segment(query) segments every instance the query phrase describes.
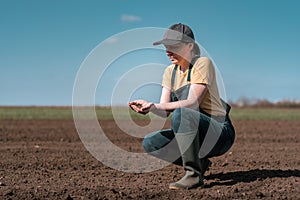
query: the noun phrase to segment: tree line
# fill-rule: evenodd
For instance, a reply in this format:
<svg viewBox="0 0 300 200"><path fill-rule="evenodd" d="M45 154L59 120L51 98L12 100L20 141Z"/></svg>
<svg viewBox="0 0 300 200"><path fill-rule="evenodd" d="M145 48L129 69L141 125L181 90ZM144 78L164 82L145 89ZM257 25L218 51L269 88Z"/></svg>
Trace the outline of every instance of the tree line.
<svg viewBox="0 0 300 200"><path fill-rule="evenodd" d="M244 107L261 108L300 108L300 100L282 100L273 102L266 99L252 99L244 97L243 97L235 101L233 101L229 100L229 104L233 107Z"/></svg>

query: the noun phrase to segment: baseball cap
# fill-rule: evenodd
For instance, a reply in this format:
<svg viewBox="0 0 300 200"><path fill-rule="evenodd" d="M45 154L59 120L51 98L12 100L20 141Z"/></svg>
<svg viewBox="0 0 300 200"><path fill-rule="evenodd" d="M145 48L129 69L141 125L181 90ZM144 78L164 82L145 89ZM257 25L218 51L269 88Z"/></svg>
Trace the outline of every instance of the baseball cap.
<svg viewBox="0 0 300 200"><path fill-rule="evenodd" d="M167 45L171 45L182 42L190 42L194 43L195 41L194 35L193 32L190 27L184 24L180 23L170 26L164 35L163 39L155 42L154 41L153 45L158 45L162 44Z"/></svg>

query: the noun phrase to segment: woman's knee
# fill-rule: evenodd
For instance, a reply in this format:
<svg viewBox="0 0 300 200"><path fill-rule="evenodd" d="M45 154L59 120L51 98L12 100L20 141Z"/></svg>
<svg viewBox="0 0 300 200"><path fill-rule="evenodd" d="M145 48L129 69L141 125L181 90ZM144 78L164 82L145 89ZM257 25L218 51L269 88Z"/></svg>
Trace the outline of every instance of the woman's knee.
<svg viewBox="0 0 300 200"><path fill-rule="evenodd" d="M174 135L173 131L170 129L165 129L167 130L162 130L155 132L149 134L145 136L144 141L143 139L142 145L145 151L148 153L158 150L167 145L173 139Z"/></svg>
<svg viewBox="0 0 300 200"><path fill-rule="evenodd" d="M142 143L142 146L144 150L148 153L152 152L156 150L153 144L152 145L152 141L151 139L146 137L146 139L145 137Z"/></svg>

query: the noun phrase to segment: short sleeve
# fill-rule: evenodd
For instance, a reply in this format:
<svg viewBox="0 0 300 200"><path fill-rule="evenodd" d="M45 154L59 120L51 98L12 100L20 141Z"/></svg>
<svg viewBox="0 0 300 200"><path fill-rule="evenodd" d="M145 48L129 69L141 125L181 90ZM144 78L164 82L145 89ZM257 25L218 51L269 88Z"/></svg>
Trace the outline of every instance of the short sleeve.
<svg viewBox="0 0 300 200"><path fill-rule="evenodd" d="M164 72L162 82L162 87L167 87L165 88L171 89L171 80L172 68L173 70L172 65L168 67L167 67Z"/></svg>
<svg viewBox="0 0 300 200"><path fill-rule="evenodd" d="M195 63L193 67L191 78L191 84L204 84L211 85L212 82L214 77L214 69L213 64L209 58L205 57L200 57Z"/></svg>

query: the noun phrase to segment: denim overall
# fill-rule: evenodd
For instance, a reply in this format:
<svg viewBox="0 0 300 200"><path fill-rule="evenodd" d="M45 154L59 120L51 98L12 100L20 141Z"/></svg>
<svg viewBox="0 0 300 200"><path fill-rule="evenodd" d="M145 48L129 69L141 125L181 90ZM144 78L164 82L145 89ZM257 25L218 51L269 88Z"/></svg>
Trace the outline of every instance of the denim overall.
<svg viewBox="0 0 300 200"><path fill-rule="evenodd" d="M207 161L208 158L221 155L228 151L234 142L235 132L229 117L230 106L222 100L221 100L226 111L226 116L212 116L205 112L201 109L195 110L188 108L178 108L173 111L171 121L172 125L172 129L162 130L149 134L144 138L143 145L146 152L161 159L183 166L187 170L191 171L196 174L203 175L205 171L203 168L203 164ZM190 63L187 79L188 84L176 90L173 90L176 75L177 65L174 68L171 79L171 85L172 89L171 94L171 101L173 102L187 99L190 87L190 75L193 64L197 58L196 56Z"/></svg>

